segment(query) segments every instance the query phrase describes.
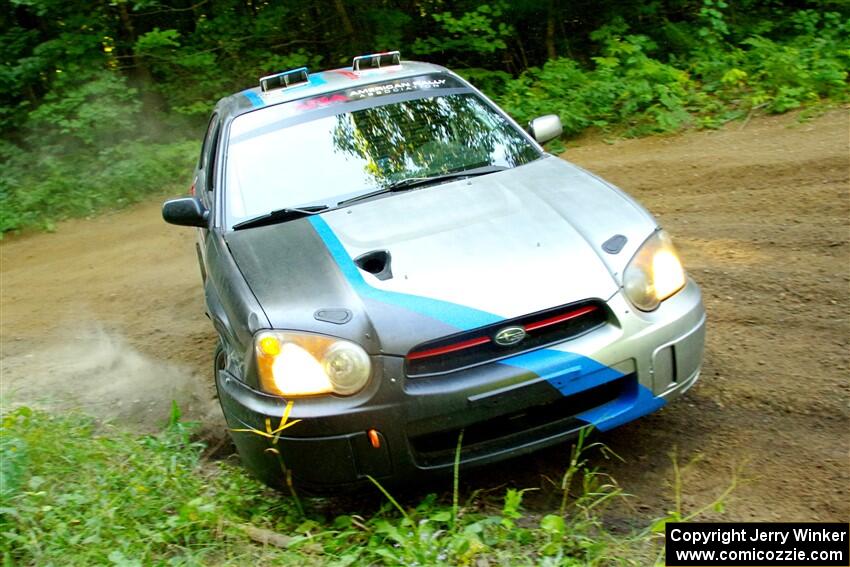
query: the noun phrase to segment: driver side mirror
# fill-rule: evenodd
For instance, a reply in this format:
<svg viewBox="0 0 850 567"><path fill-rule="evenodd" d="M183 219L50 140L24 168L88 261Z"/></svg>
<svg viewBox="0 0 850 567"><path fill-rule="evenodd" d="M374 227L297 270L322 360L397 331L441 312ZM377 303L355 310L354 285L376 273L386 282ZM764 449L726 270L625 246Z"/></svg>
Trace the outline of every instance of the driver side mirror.
<svg viewBox="0 0 850 567"><path fill-rule="evenodd" d="M162 210L162 216L165 221L171 224L204 228L208 228L209 222L209 212L203 205L197 197L184 197L166 201L163 205Z"/></svg>
<svg viewBox="0 0 850 567"><path fill-rule="evenodd" d="M560 136L563 132L562 124L558 115L552 114L536 118L528 123L528 132L534 137L537 142L542 144Z"/></svg>

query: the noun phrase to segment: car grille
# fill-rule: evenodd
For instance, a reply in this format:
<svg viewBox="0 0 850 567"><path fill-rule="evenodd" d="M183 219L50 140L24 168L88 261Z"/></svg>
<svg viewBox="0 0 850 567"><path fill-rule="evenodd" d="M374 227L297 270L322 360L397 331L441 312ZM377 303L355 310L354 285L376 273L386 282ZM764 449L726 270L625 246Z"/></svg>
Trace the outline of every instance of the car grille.
<svg viewBox="0 0 850 567"><path fill-rule="evenodd" d="M575 303L500 322L496 324L457 334L417 345L407 355L405 365L407 377L414 378L436 375L491 362L578 337L603 325L609 320L609 312L605 304L597 300ZM495 336L508 327L521 327L526 333L525 338L513 345L503 346L496 343Z"/></svg>
<svg viewBox="0 0 850 567"><path fill-rule="evenodd" d="M464 432L461 454L463 459L474 459L507 450L516 449L528 444L559 436L586 426L587 422L579 419L575 416L618 398L635 378L633 374L548 403L528 407L520 411L474 423L465 427L429 433L409 438L415 461L421 466L440 466L453 462L460 432Z"/></svg>

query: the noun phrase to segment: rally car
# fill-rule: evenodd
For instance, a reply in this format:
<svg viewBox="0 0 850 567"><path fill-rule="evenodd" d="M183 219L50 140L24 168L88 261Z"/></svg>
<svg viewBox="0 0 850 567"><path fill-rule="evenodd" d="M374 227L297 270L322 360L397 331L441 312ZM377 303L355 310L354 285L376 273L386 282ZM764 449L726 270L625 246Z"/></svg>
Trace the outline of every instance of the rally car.
<svg viewBox="0 0 850 567"><path fill-rule="evenodd" d="M402 60L397 52L356 57L351 67L310 74L302 68L261 78L259 86L220 99L209 123L190 196L165 202L162 215L169 223L198 227L197 247L208 315L221 339L214 366L218 396L235 444L245 464L264 481L277 486L287 480L319 490L358 486L371 477L381 481L407 481L452 470L458 445L461 466L486 465L564 441L588 426L605 431L657 410L697 382L703 354L705 318L699 287L686 275L670 239L650 214L616 187L546 151L539 145L562 134L558 116L535 118L525 130L468 82L442 66Z"/></svg>

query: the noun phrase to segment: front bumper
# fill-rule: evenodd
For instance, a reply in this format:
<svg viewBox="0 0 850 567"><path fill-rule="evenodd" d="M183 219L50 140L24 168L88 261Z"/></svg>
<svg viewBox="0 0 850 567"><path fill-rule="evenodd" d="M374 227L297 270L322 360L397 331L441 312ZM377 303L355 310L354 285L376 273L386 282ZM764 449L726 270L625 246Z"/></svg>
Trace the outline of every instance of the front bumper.
<svg viewBox="0 0 850 567"><path fill-rule="evenodd" d="M361 484L367 475L386 481L409 481L425 475L451 471L459 433L465 431L460 463L465 466L482 465L537 450L575 436L580 429L589 425L604 431L651 413L690 388L698 380L704 345L705 315L698 286L690 280L684 289L651 313L636 311L620 292L607 301L615 321L578 338L496 362L439 376L411 379L405 377L403 357L375 356L375 375L363 392L347 398L321 397L296 400L289 418L303 420L271 438L254 432L231 432L235 443L248 468L269 484L280 484L282 476L280 456L298 483L318 490ZM223 370L217 377L219 396L229 428L266 431L277 429L286 406L282 399L257 392ZM378 448L366 432L377 430Z"/></svg>

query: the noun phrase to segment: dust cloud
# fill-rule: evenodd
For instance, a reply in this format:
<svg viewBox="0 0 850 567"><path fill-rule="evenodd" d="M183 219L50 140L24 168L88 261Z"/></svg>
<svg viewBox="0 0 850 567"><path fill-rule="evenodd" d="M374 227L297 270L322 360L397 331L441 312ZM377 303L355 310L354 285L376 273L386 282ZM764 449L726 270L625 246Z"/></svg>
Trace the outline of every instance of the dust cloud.
<svg viewBox="0 0 850 567"><path fill-rule="evenodd" d="M80 411L131 430L148 433L161 430L170 416L172 399L177 403L185 420L201 422L204 434L224 434L224 421L216 399L211 376L199 376L188 368L151 358L135 348L119 333L94 324L86 328L54 332L40 340L16 345L17 354L0 360L0 397L4 411L19 404L55 412Z"/></svg>

